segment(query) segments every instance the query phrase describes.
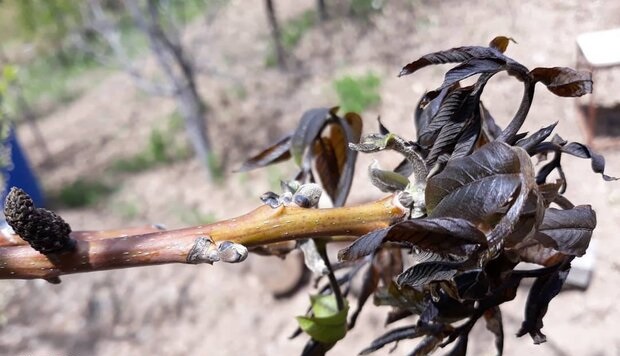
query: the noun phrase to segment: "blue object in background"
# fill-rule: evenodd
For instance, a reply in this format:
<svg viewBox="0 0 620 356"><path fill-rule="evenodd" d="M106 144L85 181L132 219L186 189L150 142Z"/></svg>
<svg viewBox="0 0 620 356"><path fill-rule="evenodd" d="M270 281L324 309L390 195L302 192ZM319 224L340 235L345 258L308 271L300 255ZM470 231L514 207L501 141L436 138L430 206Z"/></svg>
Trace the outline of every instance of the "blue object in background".
<svg viewBox="0 0 620 356"><path fill-rule="evenodd" d="M35 205L39 207L43 206L44 200L42 192L33 171L32 171L16 137L15 130L11 130L8 140L3 145L10 145L11 149L11 154L12 166L7 168L2 168L2 174L6 177L8 176L7 184L4 191L2 193L1 202L3 207L5 198L12 186L15 186L20 188L30 195L33 200Z"/></svg>

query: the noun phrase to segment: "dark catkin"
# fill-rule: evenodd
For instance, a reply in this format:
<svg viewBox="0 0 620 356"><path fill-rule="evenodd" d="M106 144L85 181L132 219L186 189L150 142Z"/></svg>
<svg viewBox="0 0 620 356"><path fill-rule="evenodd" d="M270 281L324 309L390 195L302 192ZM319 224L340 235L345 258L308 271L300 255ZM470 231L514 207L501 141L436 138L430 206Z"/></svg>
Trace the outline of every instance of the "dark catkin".
<svg viewBox="0 0 620 356"><path fill-rule="evenodd" d="M75 241L70 238L71 228L62 218L53 212L42 208L36 208L30 196L21 189L13 187L7 196L5 203L4 213L7 222L20 237L29 243L31 247L43 254L47 254L74 251L76 246Z"/></svg>

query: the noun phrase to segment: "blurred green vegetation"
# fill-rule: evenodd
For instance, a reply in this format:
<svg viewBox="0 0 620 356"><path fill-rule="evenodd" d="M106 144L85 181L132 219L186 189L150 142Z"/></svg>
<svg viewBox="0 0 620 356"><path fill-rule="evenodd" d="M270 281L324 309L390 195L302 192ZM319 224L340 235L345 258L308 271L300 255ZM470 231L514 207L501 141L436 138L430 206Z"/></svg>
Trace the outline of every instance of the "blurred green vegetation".
<svg viewBox="0 0 620 356"><path fill-rule="evenodd" d="M96 204L113 193L116 189L102 181L79 178L74 181L64 186L59 191L50 193L52 205L71 208L77 208L89 206Z"/></svg>
<svg viewBox="0 0 620 356"><path fill-rule="evenodd" d="M112 209L116 215L120 216L124 219L130 220L134 219L140 215L141 210L138 204L135 202L126 199L119 202L112 203Z"/></svg>
<svg viewBox="0 0 620 356"><path fill-rule="evenodd" d="M111 169L116 172L133 173L145 171L155 167L167 164L190 157L191 153L189 147L185 144L183 140L179 140L179 134L182 128L182 120L179 114L175 112L168 119L164 127L153 127L150 133L147 145L138 153L128 158L122 158L112 163Z"/></svg>
<svg viewBox="0 0 620 356"><path fill-rule="evenodd" d="M338 96L340 108L343 112L353 112L360 113L367 109L380 103L381 99L379 92L381 81L379 77L373 73L369 73L361 76L344 76L337 79L333 82L333 86Z"/></svg>
<svg viewBox="0 0 620 356"><path fill-rule="evenodd" d="M385 0L350 0L350 10L351 14L358 18L364 19L368 19L372 15L377 12L381 10L384 5Z"/></svg>

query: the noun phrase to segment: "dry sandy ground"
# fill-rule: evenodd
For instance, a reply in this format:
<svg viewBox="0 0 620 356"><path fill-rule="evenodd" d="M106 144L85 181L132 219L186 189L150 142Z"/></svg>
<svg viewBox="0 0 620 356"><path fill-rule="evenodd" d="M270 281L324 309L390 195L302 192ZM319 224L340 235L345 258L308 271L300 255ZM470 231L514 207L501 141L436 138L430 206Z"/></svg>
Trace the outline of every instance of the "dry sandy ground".
<svg viewBox="0 0 620 356"><path fill-rule="evenodd" d="M511 46L507 54L529 66L573 66L575 59L575 38L581 32L620 26L620 1L441 1L391 1L366 25L341 16L307 33L295 51L300 64L288 75L263 66L269 36L261 2L232 1L209 26L200 23L188 29L187 39L198 62L206 68L199 85L213 113L209 118L213 137L220 154L226 157L229 171L243 158L293 127L304 109L333 105L337 99L331 88L331 80L338 75L373 71L382 77L382 104L364 114L370 130L374 130L374 117L380 113L386 125L412 138L411 114L420 94L440 83L443 68L428 68L413 77L397 79L395 75L403 64L426 53L455 46L486 43L498 33L514 37L520 44ZM286 339L296 326L293 317L306 309L308 289L287 300L275 300L256 273L264 270L262 257L251 256L245 264L206 266L173 265L68 276L56 287L41 281L1 281L0 354L7 355L292 355L300 353L305 338ZM523 313L525 288L513 302L503 308L506 334L506 355L620 355L620 308L615 304L620 297L620 241L617 236L620 207L619 183L605 183L591 172L587 161L565 159L570 198L576 203L591 203L598 213L596 274L588 291L565 291L553 301L544 323L549 342L535 347L528 337L515 338ZM160 123L175 109L168 99L150 98L136 91L125 74L114 72L74 102L41 119L41 126L56 163L45 169L42 157L31 151L31 157L45 185L53 190L80 177L108 177L109 162L141 150L152 125ZM202 167L190 160L117 179L118 191L105 201L91 208L59 211L76 230L141 225L158 222L174 227L183 225L182 215L193 209L220 219L242 213L259 204L257 197L270 188L269 179L289 177L291 166L241 175L230 174L222 185L207 184ZM574 100L555 97L539 87L526 129L533 130L558 119L557 131L570 140L582 140ZM355 355L382 331L386 311L368 305L357 326L330 354ZM520 101L519 84L500 76L489 85L484 99L496 117L505 123ZM618 103L619 70L601 73L596 79L596 90L604 103ZM381 196L363 180L369 157L361 157L351 202L360 202ZM291 2L277 1L281 18L291 18L314 5L313 0ZM472 355L492 354L490 336L483 327L475 329L476 341L469 350ZM620 175L620 151L606 151L609 174ZM128 218L121 207L128 202L139 207L138 215ZM34 141L26 127L18 130L26 147ZM406 354L414 343L403 342L394 354Z"/></svg>

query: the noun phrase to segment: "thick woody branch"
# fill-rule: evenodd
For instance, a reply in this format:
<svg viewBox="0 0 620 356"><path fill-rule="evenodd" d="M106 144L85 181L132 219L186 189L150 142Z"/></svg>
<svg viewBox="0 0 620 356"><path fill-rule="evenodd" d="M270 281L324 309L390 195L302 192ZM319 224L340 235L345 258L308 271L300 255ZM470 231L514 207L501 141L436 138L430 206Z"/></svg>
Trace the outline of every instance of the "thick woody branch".
<svg viewBox="0 0 620 356"><path fill-rule="evenodd" d="M67 253L43 255L27 245L17 245L0 248L0 279L28 279L39 278L52 279L66 274L172 263L188 263L211 262L207 260L188 259L189 256L204 255L208 251L200 251L205 245L205 237L218 244L228 241L250 247L311 237L348 236L360 236L371 231L388 226L404 217L405 211L393 195L383 199L370 203L349 207L325 209L307 209L294 206L281 206L275 209L264 205L245 215L208 225L166 231L152 232L138 235L111 237L109 233L71 233L76 243L75 250Z"/></svg>

